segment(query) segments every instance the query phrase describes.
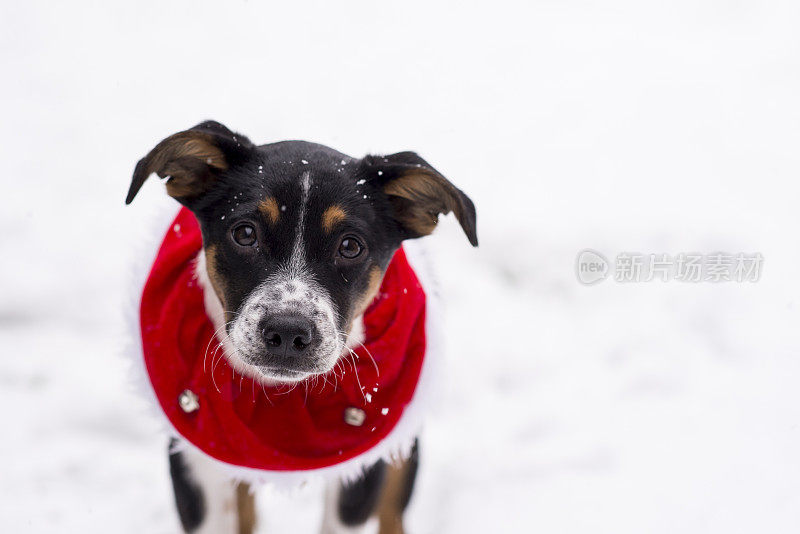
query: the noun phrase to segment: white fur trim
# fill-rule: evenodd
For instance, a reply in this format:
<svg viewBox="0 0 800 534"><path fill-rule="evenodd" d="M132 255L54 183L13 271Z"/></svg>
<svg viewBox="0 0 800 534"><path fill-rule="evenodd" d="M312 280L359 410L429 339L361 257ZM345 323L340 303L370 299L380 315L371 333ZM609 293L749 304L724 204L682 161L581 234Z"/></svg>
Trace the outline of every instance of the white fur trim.
<svg viewBox="0 0 800 534"><path fill-rule="evenodd" d="M160 408L144 364L139 315L140 301L144 286L164 235L177 214L173 200L169 199L169 205L163 202L153 217L153 222L141 226L149 232L143 238L143 247L137 257L131 288L133 292L127 315L128 335L132 338L126 354L131 358L134 381L150 403L170 435L181 438L179 448L190 448L205 456L223 468L232 478L253 484L272 484L277 487L291 489L317 479L350 481L359 478L365 470L379 460L391 462L408 457L415 439L421 432L425 414L435 405L434 400L444 349L439 325L442 318L439 297L428 256L419 240L403 243L406 255L426 294L426 353L415 393L396 425L384 439L374 447L354 458L332 466L312 470L292 471L270 471L239 466L220 461L208 455L180 435Z"/></svg>
<svg viewBox="0 0 800 534"><path fill-rule="evenodd" d="M137 235L131 249L131 264L129 272L129 288L131 292L124 307L124 323L126 327L122 337L125 341L123 347L123 354L129 362L129 380L132 387L146 402L147 410L160 425L163 431L171 436L177 435L161 408L150 381L143 357L140 314L140 306L143 289L156 256L167 230L178 213L175 201L162 192L152 198L147 198L147 193L153 194L152 188L143 188L138 197L138 203L128 207L137 219L137 224L142 230L141 235Z"/></svg>

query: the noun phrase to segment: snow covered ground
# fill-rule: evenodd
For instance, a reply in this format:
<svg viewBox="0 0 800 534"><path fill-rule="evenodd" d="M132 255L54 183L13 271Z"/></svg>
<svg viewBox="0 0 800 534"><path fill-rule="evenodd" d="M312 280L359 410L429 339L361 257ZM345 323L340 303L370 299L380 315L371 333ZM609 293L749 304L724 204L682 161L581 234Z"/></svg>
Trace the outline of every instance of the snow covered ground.
<svg viewBox="0 0 800 534"><path fill-rule="evenodd" d="M448 307L449 366L443 404L424 435L422 471L408 521L413 533L543 532L548 533L797 532L800 527L800 383L798 200L800 192L800 8L796 2L708 1L590 3L578 0L452 4L348 2L140 2L4 2L0 8L1 105L0 144L0 415L6 425L0 444L0 515L3 532L176 532L163 439L144 405L127 385L121 333L127 271L147 208L164 193L154 180L129 209L122 205L134 163L162 137L211 117L261 142L299 137L328 144L353 155L415 149L472 196L478 208L481 248L472 250L451 219L432 238ZM604 253L760 252L765 259L758 283L577 283L575 254L588 246ZM291 496L263 493L261 532L314 532L319 519L315 486Z"/></svg>

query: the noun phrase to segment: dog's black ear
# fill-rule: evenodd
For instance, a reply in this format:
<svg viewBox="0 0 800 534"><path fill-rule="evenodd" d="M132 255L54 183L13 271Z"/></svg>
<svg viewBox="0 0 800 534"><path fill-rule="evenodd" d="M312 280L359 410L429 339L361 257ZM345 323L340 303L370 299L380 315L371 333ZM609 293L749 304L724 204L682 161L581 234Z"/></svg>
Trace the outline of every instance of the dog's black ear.
<svg viewBox="0 0 800 534"><path fill-rule="evenodd" d="M148 177L155 172L159 177L168 178L166 184L167 193L183 204L189 206L211 188L221 173L244 158L254 148L252 143L245 137L231 131L223 125L214 121L206 121L188 130L174 134L162 141L137 163L126 199L126 204L130 204Z"/></svg>
<svg viewBox="0 0 800 534"><path fill-rule="evenodd" d="M370 181L378 185L387 196L393 207L396 220L409 238L415 238L431 234L437 225L439 215L453 212L472 246L478 246L476 226L476 211L472 200L414 152L402 152L386 156L368 156L362 160L362 170Z"/></svg>

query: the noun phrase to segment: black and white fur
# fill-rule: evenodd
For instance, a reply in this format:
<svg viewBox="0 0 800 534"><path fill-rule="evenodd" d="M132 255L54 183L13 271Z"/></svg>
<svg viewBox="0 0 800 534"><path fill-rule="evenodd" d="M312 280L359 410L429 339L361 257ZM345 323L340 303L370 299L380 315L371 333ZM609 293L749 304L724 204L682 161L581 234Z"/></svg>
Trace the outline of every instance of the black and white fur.
<svg viewBox="0 0 800 534"><path fill-rule="evenodd" d="M204 290L205 308L221 339L225 357L240 372L268 384L302 382L331 371L350 345L359 344L363 335L362 314L376 292L389 262L402 241L430 234L440 214L454 212L471 243L477 247L475 210L471 200L416 154L410 152L354 159L322 145L296 141L257 146L212 120L166 138L137 164L126 202L130 203L149 175L155 173L167 179L167 193L193 212L203 233L203 250L197 259L197 276ZM329 476L323 532L360 532L373 516L382 534L402 532L402 513L410 497L418 462L416 442L400 462L387 463L389 449L376 447L348 469L363 476ZM254 507L248 490L242 492L242 472L213 460L189 444L173 441L170 447L170 467L179 515L186 532L253 532ZM336 465L322 475L344 474Z"/></svg>

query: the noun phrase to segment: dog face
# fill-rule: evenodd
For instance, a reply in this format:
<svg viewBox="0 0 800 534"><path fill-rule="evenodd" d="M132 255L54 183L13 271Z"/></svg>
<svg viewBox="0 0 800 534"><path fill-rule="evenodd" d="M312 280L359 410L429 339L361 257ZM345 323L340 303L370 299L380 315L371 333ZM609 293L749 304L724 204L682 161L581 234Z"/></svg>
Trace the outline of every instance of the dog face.
<svg viewBox="0 0 800 534"><path fill-rule="evenodd" d="M290 383L330 371L341 356L357 322L378 291L385 269L403 240L431 234L440 214L453 211L473 246L477 246L475 209L471 200L416 154L409 152L355 159L319 144L291 141L257 146L218 123L209 121L165 139L137 164L126 202L130 203L148 176L154 172L166 179L167 192L193 212L201 228L208 279L224 311L227 357L252 376Z"/></svg>

